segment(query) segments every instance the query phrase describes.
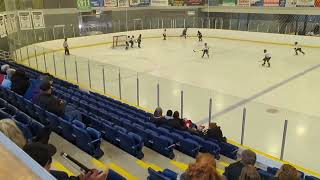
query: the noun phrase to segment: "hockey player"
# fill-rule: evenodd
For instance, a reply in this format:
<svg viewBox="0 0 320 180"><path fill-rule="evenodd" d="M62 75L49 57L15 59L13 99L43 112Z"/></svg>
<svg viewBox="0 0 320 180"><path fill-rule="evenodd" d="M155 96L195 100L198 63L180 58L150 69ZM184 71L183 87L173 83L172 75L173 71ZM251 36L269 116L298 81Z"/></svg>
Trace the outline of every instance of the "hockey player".
<svg viewBox="0 0 320 180"><path fill-rule="evenodd" d="M131 48L133 48L134 42L134 36L132 35L129 42L131 44Z"/></svg>
<svg viewBox="0 0 320 180"><path fill-rule="evenodd" d="M299 42L295 42L294 44L295 48L294 46L295 54L296 55L298 55L298 52L303 53L301 54L305 55L305 52L303 52L301 46L297 43Z"/></svg>
<svg viewBox="0 0 320 180"><path fill-rule="evenodd" d="M184 29L181 36L179 37L184 37L186 40L187 34L187 28L184 28Z"/></svg>
<svg viewBox="0 0 320 180"><path fill-rule="evenodd" d="M166 29L164 29L163 36L163 40L166 40L167 34Z"/></svg>
<svg viewBox="0 0 320 180"><path fill-rule="evenodd" d="M197 35L199 42L202 42L202 34L199 30L197 34Z"/></svg>
<svg viewBox="0 0 320 180"><path fill-rule="evenodd" d="M142 36L141 34L140 34L137 39L138 47L141 48Z"/></svg>
<svg viewBox="0 0 320 180"><path fill-rule="evenodd" d="M269 52L267 52L266 48L264 51L264 55L263 62L262 66L265 66L266 62L268 63L268 67L270 67L270 63L271 55Z"/></svg>
<svg viewBox="0 0 320 180"><path fill-rule="evenodd" d="M205 54L206 54L209 59L209 48L206 42L204 45L204 48L202 49L203 53L202 58L203 58Z"/></svg>

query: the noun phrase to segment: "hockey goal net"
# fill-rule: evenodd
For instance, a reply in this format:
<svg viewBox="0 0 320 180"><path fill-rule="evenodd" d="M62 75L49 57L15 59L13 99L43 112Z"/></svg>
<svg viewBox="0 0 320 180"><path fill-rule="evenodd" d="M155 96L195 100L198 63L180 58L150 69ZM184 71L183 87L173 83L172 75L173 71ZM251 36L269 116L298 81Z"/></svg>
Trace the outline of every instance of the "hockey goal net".
<svg viewBox="0 0 320 180"><path fill-rule="evenodd" d="M118 46L124 46L127 44L125 43L127 40L127 36L125 35L116 35L118 36L113 36L113 45L112 47L114 48Z"/></svg>

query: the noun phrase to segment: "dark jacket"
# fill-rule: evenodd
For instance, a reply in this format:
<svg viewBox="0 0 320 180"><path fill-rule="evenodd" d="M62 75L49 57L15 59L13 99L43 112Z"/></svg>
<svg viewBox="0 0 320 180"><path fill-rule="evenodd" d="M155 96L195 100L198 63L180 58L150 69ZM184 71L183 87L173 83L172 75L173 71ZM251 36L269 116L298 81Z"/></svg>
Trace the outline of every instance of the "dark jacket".
<svg viewBox="0 0 320 180"><path fill-rule="evenodd" d="M168 125L168 126L176 129L180 129L182 130L186 129L185 127L182 119L171 119L173 120L168 120L166 121L166 125Z"/></svg>
<svg viewBox="0 0 320 180"><path fill-rule="evenodd" d="M24 96L24 95L29 87L29 78L23 73L25 72L22 72L16 71L13 75L11 79L12 83L11 90L22 96Z"/></svg>
<svg viewBox="0 0 320 180"><path fill-rule="evenodd" d="M207 138L211 138L216 140L225 142L226 140L223 136L223 134L220 128L221 127L216 127L218 128L208 129L206 132L206 136Z"/></svg>
<svg viewBox="0 0 320 180"><path fill-rule="evenodd" d="M59 116L63 116L64 115L65 103L64 103L60 100L51 94L41 93L34 99L34 103L46 110L55 114Z"/></svg>
<svg viewBox="0 0 320 180"><path fill-rule="evenodd" d="M241 175L241 172L244 166L244 164L239 161L234 163L229 165L229 166L225 168L225 171L223 175L229 180L238 180L240 175Z"/></svg>

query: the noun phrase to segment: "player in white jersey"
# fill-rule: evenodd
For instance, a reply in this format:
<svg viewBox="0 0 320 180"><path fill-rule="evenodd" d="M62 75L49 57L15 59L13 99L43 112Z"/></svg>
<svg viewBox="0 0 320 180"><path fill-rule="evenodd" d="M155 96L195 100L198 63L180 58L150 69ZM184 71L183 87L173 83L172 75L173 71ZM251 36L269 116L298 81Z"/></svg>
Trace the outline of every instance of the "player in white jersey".
<svg viewBox="0 0 320 180"><path fill-rule="evenodd" d="M203 53L202 58L203 58L205 54L206 54L209 59L209 48L206 42L204 45L204 48L202 49Z"/></svg>
<svg viewBox="0 0 320 180"><path fill-rule="evenodd" d="M265 48L264 53L263 64L262 65L263 67L266 63L267 62L268 63L268 67L270 67L270 64L271 54L268 52L267 51Z"/></svg>
<svg viewBox="0 0 320 180"><path fill-rule="evenodd" d="M65 38L65 40L63 44L64 49L65 51L65 55L70 55L69 48L67 40L67 38Z"/></svg>
<svg viewBox="0 0 320 180"><path fill-rule="evenodd" d="M166 40L167 34L166 29L164 29L163 36L163 40Z"/></svg>
<svg viewBox="0 0 320 180"><path fill-rule="evenodd" d="M294 45L295 55L298 55L298 52L303 53L301 54L305 55L305 52L303 52L301 46L297 43L299 42L295 42Z"/></svg>

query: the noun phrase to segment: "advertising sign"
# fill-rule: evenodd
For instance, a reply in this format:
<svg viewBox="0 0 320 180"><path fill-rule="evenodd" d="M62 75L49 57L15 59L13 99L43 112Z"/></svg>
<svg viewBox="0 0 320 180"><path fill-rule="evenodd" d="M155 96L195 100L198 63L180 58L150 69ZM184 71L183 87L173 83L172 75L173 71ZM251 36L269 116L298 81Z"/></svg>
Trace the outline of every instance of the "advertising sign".
<svg viewBox="0 0 320 180"><path fill-rule="evenodd" d="M77 0L77 8L80 10L90 10L91 9L91 5L90 0Z"/></svg>
<svg viewBox="0 0 320 180"><path fill-rule="evenodd" d="M104 5L104 0L91 0L90 3L91 3L91 7L103 7Z"/></svg>
<svg viewBox="0 0 320 180"><path fill-rule="evenodd" d="M270 7L270 6L274 7L278 7L280 5L280 1L278 0L264 0L264 6L266 6Z"/></svg>
<svg viewBox="0 0 320 180"><path fill-rule="evenodd" d="M18 13L19 21L20 29L23 30L28 30L32 29L31 13L28 11L19 11Z"/></svg>
<svg viewBox="0 0 320 180"><path fill-rule="evenodd" d="M223 0L223 4L221 5L226 6L235 6L236 2L236 0Z"/></svg>
<svg viewBox="0 0 320 180"><path fill-rule="evenodd" d="M297 0L297 2L296 6L301 7L314 7L315 3L315 0Z"/></svg>
<svg viewBox="0 0 320 180"><path fill-rule="evenodd" d="M129 7L129 1L127 0L118 0L118 7Z"/></svg>
<svg viewBox="0 0 320 180"><path fill-rule="evenodd" d="M118 5L118 0L104 0L104 6L107 7L117 7Z"/></svg>
<svg viewBox="0 0 320 180"><path fill-rule="evenodd" d="M237 5L240 6L250 6L250 0L238 0L238 1Z"/></svg>
<svg viewBox="0 0 320 180"><path fill-rule="evenodd" d="M186 4L189 6L194 6L203 5L204 3L204 1L202 0L186 0Z"/></svg>
<svg viewBox="0 0 320 180"><path fill-rule="evenodd" d="M151 0L151 6L168 6L169 5L169 1L167 0Z"/></svg>
<svg viewBox="0 0 320 180"><path fill-rule="evenodd" d="M40 29L45 28L45 24L44 20L43 11L33 11L31 12L32 16L32 20L34 29Z"/></svg>

